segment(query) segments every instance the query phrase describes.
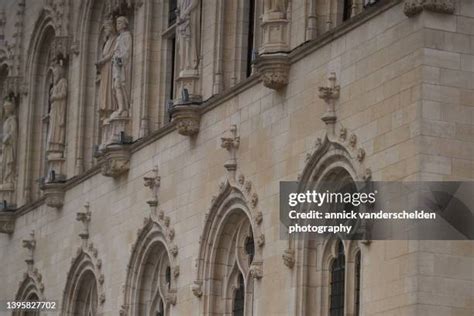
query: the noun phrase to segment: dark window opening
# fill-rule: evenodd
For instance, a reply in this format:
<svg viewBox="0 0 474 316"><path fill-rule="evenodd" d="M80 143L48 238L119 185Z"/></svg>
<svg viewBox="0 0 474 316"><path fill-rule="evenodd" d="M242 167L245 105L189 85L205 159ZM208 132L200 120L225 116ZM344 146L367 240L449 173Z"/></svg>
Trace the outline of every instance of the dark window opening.
<svg viewBox="0 0 474 316"><path fill-rule="evenodd" d="M170 289L171 283L171 269L168 265L165 272L165 280L168 287L168 289Z"/></svg>
<svg viewBox="0 0 474 316"><path fill-rule="evenodd" d="M255 5L255 0L252 0L248 1L248 20L249 18L248 25L247 50L246 63L246 76L248 77L251 75L252 71L252 63L254 48L254 33Z"/></svg>
<svg viewBox="0 0 474 316"><path fill-rule="evenodd" d="M235 316L243 316L244 314L245 294L245 287L243 278L242 274L239 274L238 281L239 286L236 290L234 294L233 307L232 315Z"/></svg>
<svg viewBox="0 0 474 316"><path fill-rule="evenodd" d="M339 241L337 247L337 256L333 262L331 266L331 278L330 301L330 316L343 316L344 312L344 302L345 280L345 261L344 248L342 242L343 241Z"/></svg>
<svg viewBox="0 0 474 316"><path fill-rule="evenodd" d="M253 261L255 253L255 249L254 240L252 232L250 232L250 235L246 238L245 243L245 251L248 256L249 256L249 263L250 265Z"/></svg>
<svg viewBox="0 0 474 316"><path fill-rule="evenodd" d="M353 0L344 0L343 17L343 21L345 21L351 18L352 12L352 10Z"/></svg>
<svg viewBox="0 0 474 316"><path fill-rule="evenodd" d="M168 26L171 26L176 23L177 17L176 11L177 9L177 0L169 0L168 4L169 8L168 15Z"/></svg>
<svg viewBox="0 0 474 316"><path fill-rule="evenodd" d="M355 258L355 316L359 316L360 314L360 297L361 277L361 254L359 250Z"/></svg>

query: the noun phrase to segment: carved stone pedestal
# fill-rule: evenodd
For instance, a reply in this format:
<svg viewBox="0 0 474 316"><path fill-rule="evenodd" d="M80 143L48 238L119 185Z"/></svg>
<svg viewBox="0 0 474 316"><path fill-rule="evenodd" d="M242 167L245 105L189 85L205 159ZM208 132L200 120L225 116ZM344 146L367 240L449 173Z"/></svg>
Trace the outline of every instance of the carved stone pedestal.
<svg viewBox="0 0 474 316"><path fill-rule="evenodd" d="M404 7L404 12L406 16L411 17L416 15L420 13L424 10L440 13L449 14L453 14L455 11L455 0L405 0Z"/></svg>
<svg viewBox="0 0 474 316"><path fill-rule="evenodd" d="M176 126L179 134L187 136L191 136L197 134L200 128L200 120L201 116L199 104L189 103L187 104L180 104L174 105L170 112L172 117L172 121Z"/></svg>
<svg viewBox="0 0 474 316"><path fill-rule="evenodd" d="M0 184L0 202L2 206L3 209L6 209L15 208L14 193L14 184L12 183L3 183L5 184ZM5 205L4 201L6 201L7 205Z"/></svg>
<svg viewBox="0 0 474 316"><path fill-rule="evenodd" d="M115 178L120 176L125 173L129 170L130 152L130 144L110 144L101 150L97 156L98 160L101 165L101 171L102 175Z"/></svg>
<svg viewBox="0 0 474 316"><path fill-rule="evenodd" d="M288 84L288 76L290 65L288 54L284 53L274 53L270 54L263 54L258 57L255 64L258 72L259 73L265 87L276 90L280 90Z"/></svg>
<svg viewBox="0 0 474 316"><path fill-rule="evenodd" d="M46 205L47 205L54 208L59 209L63 206L64 202L65 188L65 182L46 182L40 186L40 188L43 192L46 200Z"/></svg>
<svg viewBox="0 0 474 316"><path fill-rule="evenodd" d="M0 211L0 233L8 234L12 234L14 232L15 220L15 216L14 214L10 212Z"/></svg>
<svg viewBox="0 0 474 316"><path fill-rule="evenodd" d="M126 137L127 127L130 121L130 117L118 117L114 118L105 119L102 128L102 143L99 147L100 152L101 151L105 150L106 147L111 144L121 144L127 142Z"/></svg>
<svg viewBox="0 0 474 316"><path fill-rule="evenodd" d="M64 166L65 160L63 157L63 152L57 152L51 151L47 153L48 173L48 177L47 181L53 182L66 180L66 176L64 174Z"/></svg>
<svg viewBox="0 0 474 316"><path fill-rule="evenodd" d="M283 18L279 12L273 12L268 14L264 14L261 25L263 30L263 41L261 51L259 52L263 54L281 52L285 52L289 51L288 28L288 20Z"/></svg>

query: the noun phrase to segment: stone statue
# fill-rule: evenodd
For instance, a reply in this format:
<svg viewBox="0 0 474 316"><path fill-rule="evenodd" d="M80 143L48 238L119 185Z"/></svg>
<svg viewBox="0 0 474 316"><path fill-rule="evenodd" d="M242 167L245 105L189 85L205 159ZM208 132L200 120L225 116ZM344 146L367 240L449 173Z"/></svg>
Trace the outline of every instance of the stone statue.
<svg viewBox="0 0 474 316"><path fill-rule="evenodd" d="M129 23L127 18L123 16L119 16L116 21L118 35L116 39L112 60L112 87L115 99L117 103L117 110L113 112L111 117L114 118L122 116L128 116L128 110L130 105L131 71L131 66L132 38L131 34L128 30Z"/></svg>
<svg viewBox="0 0 474 316"><path fill-rule="evenodd" d="M3 126L2 151L2 163L1 167L2 177L2 184L13 184L14 182L15 167L16 163L17 131L17 119L15 113L15 107L12 101L6 99L3 105L3 119L4 117Z"/></svg>
<svg viewBox="0 0 474 316"><path fill-rule="evenodd" d="M281 13L282 17L286 17L286 13L288 4L288 0L265 0L264 3L264 13L270 13L274 12Z"/></svg>
<svg viewBox="0 0 474 316"><path fill-rule="evenodd" d="M199 62L198 56L199 28L199 19L200 13L198 8L199 6L199 0L178 0L177 33L177 37L179 53L179 63L181 71L189 71L192 73L196 70Z"/></svg>
<svg viewBox="0 0 474 316"><path fill-rule="evenodd" d="M99 97L99 108L100 118L103 119L109 117L111 113L117 110L117 104L112 87L112 59L114 52L116 41L116 33L113 20L106 20L103 26L106 40L103 46L101 56L96 65L100 74Z"/></svg>
<svg viewBox="0 0 474 316"><path fill-rule="evenodd" d="M67 80L65 77L65 69L60 61L53 66L53 76L54 84L51 90L50 100L51 106L49 117L49 128L47 140L47 152L63 152L64 148L65 134L65 130L67 89Z"/></svg>

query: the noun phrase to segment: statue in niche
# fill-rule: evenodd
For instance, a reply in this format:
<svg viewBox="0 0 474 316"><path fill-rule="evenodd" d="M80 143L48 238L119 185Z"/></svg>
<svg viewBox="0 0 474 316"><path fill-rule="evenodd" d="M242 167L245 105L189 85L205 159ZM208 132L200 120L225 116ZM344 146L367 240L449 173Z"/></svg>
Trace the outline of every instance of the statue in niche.
<svg viewBox="0 0 474 316"><path fill-rule="evenodd" d="M117 109L112 113L111 118L124 117L128 116L128 112L130 104L131 60L132 36L128 29L129 23L128 18L121 16L117 18L116 23L118 34L115 44L114 51L112 57L112 89L117 105Z"/></svg>
<svg viewBox="0 0 474 316"><path fill-rule="evenodd" d="M198 56L198 41L199 19L200 11L197 9L199 5L199 0L181 0L178 2L177 17L177 38L179 53L179 61L180 69L185 72L188 71L194 72L197 68L199 63Z"/></svg>
<svg viewBox="0 0 474 316"><path fill-rule="evenodd" d="M49 114L50 119L49 124L49 128L47 140L47 152L63 152L64 148L65 135L65 131L67 88L67 80L65 77L65 70L61 59L53 67L53 78L54 84L50 93L50 100L51 108Z"/></svg>
<svg viewBox="0 0 474 316"><path fill-rule="evenodd" d="M17 118L15 114L15 108L14 104L10 99L6 99L3 105L2 117L3 119L3 126L2 133L3 131L2 144L2 153L1 176L2 184L13 184L15 171L17 151L16 152L17 142Z"/></svg>
<svg viewBox="0 0 474 316"><path fill-rule="evenodd" d="M288 0L265 0L264 3L264 12L266 13L270 13L274 12L281 13L282 17L285 18L288 4Z"/></svg>
<svg viewBox="0 0 474 316"><path fill-rule="evenodd" d="M102 49L100 58L96 64L98 71L100 74L99 97L99 111L101 120L109 117L111 113L118 109L117 104L114 94L112 84L112 60L114 53L116 42L116 33L113 20L106 20L103 25L104 32L106 39Z"/></svg>

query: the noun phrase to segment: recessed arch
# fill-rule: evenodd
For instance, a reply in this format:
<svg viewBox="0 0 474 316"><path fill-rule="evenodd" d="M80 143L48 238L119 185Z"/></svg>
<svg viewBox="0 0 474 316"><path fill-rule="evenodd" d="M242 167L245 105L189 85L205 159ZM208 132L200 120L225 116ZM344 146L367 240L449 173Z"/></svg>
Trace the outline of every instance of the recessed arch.
<svg viewBox="0 0 474 316"><path fill-rule="evenodd" d="M91 242L88 245L78 248L77 255L72 261L71 267L68 273L62 304L62 315L102 315L103 311L103 305L105 301L105 294L103 286L104 282L104 276L102 273L102 262L98 257L98 251L93 246Z"/></svg>
<svg viewBox="0 0 474 316"><path fill-rule="evenodd" d="M127 267L127 272L124 296L124 303L121 309L121 315L151 315L169 315L171 309L177 302L177 295L176 280L179 275L179 268L176 257L177 255L176 245L173 244L174 233L174 229L169 227L169 220L160 215L157 219L150 217L145 219L144 227L139 230L137 235L137 239L133 246L129 263Z"/></svg>
<svg viewBox="0 0 474 316"><path fill-rule="evenodd" d="M42 276L35 267L29 267L27 272L24 273L23 279L20 283L18 290L15 296L15 301L45 301L46 299L44 293L44 286L42 282ZM39 315L39 312L29 311L14 311L12 315L15 316L27 316L29 315L34 316Z"/></svg>
<svg viewBox="0 0 474 316"><path fill-rule="evenodd" d="M261 229L262 214L256 210L258 196L252 192L252 186L250 182L245 182L244 176L240 176L238 184L227 182L221 184L219 195L213 198L212 205L207 215L202 235L200 239L200 248L197 263L197 276L193 286L193 293L201 299L200 313L204 315L221 314L230 314L236 311L242 315L251 315L255 307L254 297L256 289L256 281L263 277L263 263L262 250L265 239Z"/></svg>

